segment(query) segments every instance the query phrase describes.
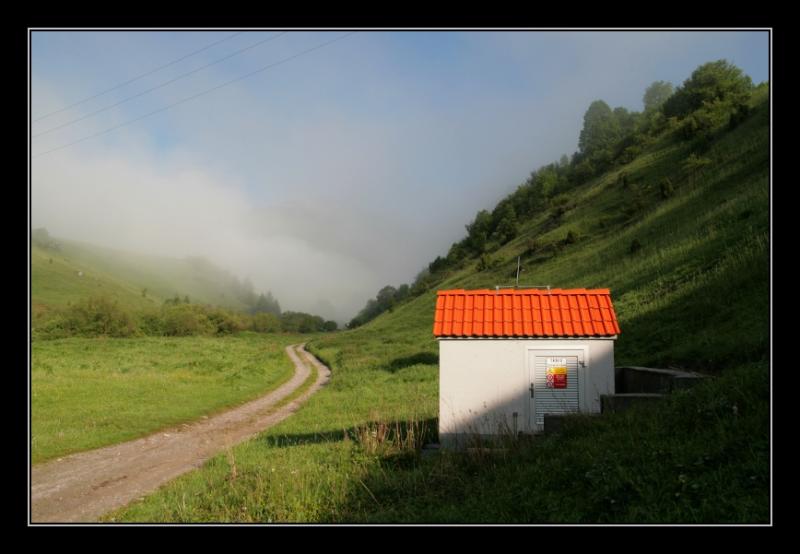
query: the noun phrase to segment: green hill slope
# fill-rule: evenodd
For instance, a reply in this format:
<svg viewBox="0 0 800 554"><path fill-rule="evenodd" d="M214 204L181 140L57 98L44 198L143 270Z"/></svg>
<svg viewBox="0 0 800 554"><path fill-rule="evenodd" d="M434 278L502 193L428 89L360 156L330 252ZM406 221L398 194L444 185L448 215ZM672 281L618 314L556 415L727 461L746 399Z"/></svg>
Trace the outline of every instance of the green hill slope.
<svg viewBox="0 0 800 554"><path fill-rule="evenodd" d="M50 308L74 303L91 295L103 295L115 300L123 307L135 310L161 305L168 298L188 295L192 301L243 310L247 307L240 297L243 288L236 278L227 272L200 258L177 259L135 254L67 240L58 240L58 249L33 244L31 252L31 296L35 319Z"/></svg>
<svg viewBox="0 0 800 554"><path fill-rule="evenodd" d="M730 364L766 359L769 327L769 125L768 89L762 89L753 96L753 114L735 130L723 134L703 156L711 161L702 172L693 173L684 169L684 161L693 153L692 146L667 132L632 162L570 191L566 212L554 223L551 210L522 223L519 236L492 253L493 267L480 271L480 260L468 260L424 294L376 318L366 326L321 342L319 346L349 343L361 336L381 333L391 337L401 329L413 329L419 345L431 340L436 290L455 288L489 288L513 284L519 255L523 269L519 284L611 289L622 331L615 350L618 363L672 365L718 373ZM676 189L672 196L663 199L658 184L668 176ZM640 203L633 212L626 207L635 193ZM628 187L619 184L621 174L627 175ZM575 238L569 245L565 240L570 230Z"/></svg>
<svg viewBox="0 0 800 554"><path fill-rule="evenodd" d="M709 162L700 171L685 164L697 147L667 130L632 161L570 191L565 211L557 218L549 209L521 223L520 235L491 254L488 264L469 258L423 294L355 330L314 341L312 349L331 364L340 386L358 390L364 382L380 382L386 398L406 398L405 390L416 386L418 402L412 407L384 400L377 420L429 419L435 427L438 347L431 334L437 289L490 287L513 284L518 255L524 269L520 284L611 288L622 332L615 348L616 364L687 367L719 376L697 390L671 397L661 405L585 423L556 440L543 440L501 460L444 460L408 468L373 469L362 479L372 494L358 494L334 519L364 521L652 521L767 521L769 510L769 122L768 88L762 87L753 94L751 115L732 131L723 131L700 155ZM667 176L675 189L664 196L659 185ZM361 417L376 420L375 409L360 408Z"/></svg>

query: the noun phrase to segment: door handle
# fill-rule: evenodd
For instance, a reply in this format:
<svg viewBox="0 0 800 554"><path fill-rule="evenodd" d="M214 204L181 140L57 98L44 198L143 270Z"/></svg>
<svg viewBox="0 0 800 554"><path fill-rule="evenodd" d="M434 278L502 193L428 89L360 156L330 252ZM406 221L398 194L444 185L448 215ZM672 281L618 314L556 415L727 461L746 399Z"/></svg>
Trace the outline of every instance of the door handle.
<svg viewBox="0 0 800 554"><path fill-rule="evenodd" d="M534 385L532 382L529 387L530 393L530 397L533 398L534 398Z"/></svg>

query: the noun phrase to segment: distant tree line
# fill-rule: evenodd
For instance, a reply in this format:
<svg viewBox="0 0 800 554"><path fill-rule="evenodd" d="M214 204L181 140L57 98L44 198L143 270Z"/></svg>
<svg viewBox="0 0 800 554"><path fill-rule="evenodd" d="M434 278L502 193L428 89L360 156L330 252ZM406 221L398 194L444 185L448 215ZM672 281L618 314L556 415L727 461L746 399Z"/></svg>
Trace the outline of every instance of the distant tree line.
<svg viewBox="0 0 800 554"><path fill-rule="evenodd" d="M413 283L398 288L384 287L375 299L371 299L348 326L352 328L363 324L406 299L415 297L429 290L467 263L477 260L479 270L493 265L487 254L497 249L518 237L521 223L545 211L555 224L570 207L569 192L608 170L628 164L660 135L666 132L674 133L677 139L691 141L697 152L705 149L718 133L741 123L749 115L749 103L754 87L750 78L737 67L723 59L701 65L676 90L670 82L657 81L648 86L643 95L644 112L631 112L622 107L612 108L602 100L593 101L585 112L576 153L535 170L515 191L500 201L492 211L480 210L466 228L467 234L463 239L452 244L446 255L437 257L418 273ZM660 184L662 197L672 195L672 183L666 181ZM684 165L690 169L708 161L703 158L689 159ZM637 206L636 191L632 191L631 210ZM401 289L405 292L399 296L395 293Z"/></svg>
<svg viewBox="0 0 800 554"><path fill-rule="evenodd" d="M38 323L32 331L32 337L40 339L51 339L75 336L103 336L120 337L143 336L178 336L201 335L211 336L226 335L244 331L264 333L307 333L336 331L338 325L333 321L326 321L322 317L300 312L285 312L279 316L267 311L248 313L214 306L188 303L188 297L170 299L159 309L132 311L120 306L117 301L101 296L92 296L66 307L52 310L46 319Z"/></svg>

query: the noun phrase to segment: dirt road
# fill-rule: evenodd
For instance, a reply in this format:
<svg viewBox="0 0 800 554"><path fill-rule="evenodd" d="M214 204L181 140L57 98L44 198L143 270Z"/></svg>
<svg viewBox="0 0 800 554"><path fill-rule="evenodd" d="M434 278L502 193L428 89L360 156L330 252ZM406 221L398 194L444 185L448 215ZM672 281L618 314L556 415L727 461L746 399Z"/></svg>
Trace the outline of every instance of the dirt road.
<svg viewBox="0 0 800 554"><path fill-rule="evenodd" d="M91 451L76 454L33 466L31 478L31 522L93 522L100 516L154 490L164 483L200 465L211 456L252 436L291 415L309 397L329 380L330 371L300 345L291 345L285 350L296 366L296 373L289 381L265 396L228 411L188 424L160 431L144 438ZM299 397L278 408L274 406L298 388L311 373L310 363L317 368L317 378L313 385Z"/></svg>

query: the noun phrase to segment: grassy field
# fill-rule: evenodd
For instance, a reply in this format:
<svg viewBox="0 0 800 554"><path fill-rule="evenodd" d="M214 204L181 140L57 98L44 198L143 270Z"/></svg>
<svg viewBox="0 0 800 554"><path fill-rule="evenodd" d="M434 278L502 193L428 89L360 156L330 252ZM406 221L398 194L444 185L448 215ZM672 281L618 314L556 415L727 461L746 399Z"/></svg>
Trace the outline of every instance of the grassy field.
<svg viewBox="0 0 800 554"><path fill-rule="evenodd" d="M33 342L31 352L32 463L37 463L67 454L125 441L241 403L265 393L289 379L295 369L283 350L286 345L305 341L309 337L245 333L237 336L218 338L201 337L116 339L107 338L91 339L78 338Z"/></svg>
<svg viewBox="0 0 800 554"><path fill-rule="evenodd" d="M616 364L690 367L716 376L700 387L673 396L659 404L600 418L579 418L559 437L537 437L533 442L511 444L503 455L445 453L428 458L418 454L422 443L436 440L438 348L431 334L436 291L432 290L382 315L361 328L312 341L310 347L333 371L332 381L291 418L232 451L238 473L232 478L231 459L222 455L106 519L120 521L396 522L652 522L765 522L769 520L770 445L769 290L769 115L765 89L754 98L755 111L741 126L717 139L704 154L711 162L702 173L686 173L681 162L690 154L685 144L666 133L628 166L595 179L571 193L575 205L556 226L549 225L546 212L525 222L520 236L492 255L501 260L498 268L479 273L473 261L436 288L480 288L513 282L517 255L523 255L523 283L611 288L622 331L616 346ZM526 253L529 238L545 243L563 239L573 229L579 240L552 254ZM624 169L645 200L642 206L624 216L632 191L619 185L617 176ZM667 174L675 185L675 195L662 199L657 184ZM632 253L634 239L643 247Z"/></svg>

